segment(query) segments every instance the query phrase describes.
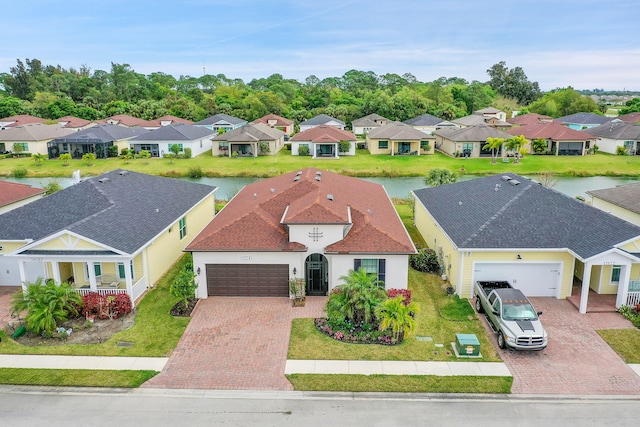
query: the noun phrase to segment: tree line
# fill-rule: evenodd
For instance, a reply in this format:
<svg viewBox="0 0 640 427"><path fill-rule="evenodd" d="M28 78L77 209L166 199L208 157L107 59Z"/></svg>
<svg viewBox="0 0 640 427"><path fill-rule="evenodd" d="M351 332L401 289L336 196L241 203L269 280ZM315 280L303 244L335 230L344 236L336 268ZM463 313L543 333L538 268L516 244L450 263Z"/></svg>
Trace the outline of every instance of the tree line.
<svg viewBox="0 0 640 427"><path fill-rule="evenodd" d="M486 70L490 80L484 82L467 80L456 77L442 77L430 82L421 82L411 73L378 75L370 71L349 70L341 77L318 78L314 74L301 81L284 78L280 73L246 82L241 79L228 78L224 74L176 77L162 72L156 72L146 75L137 72L128 64L111 63L110 71L94 70L84 64L78 69L43 64L37 59L18 60L16 65L0 75L0 117L28 114L52 120L69 115L94 120L123 113L149 121L168 114L195 121L220 113L227 114L252 121L271 112L300 122L322 113L347 122L375 112L389 119L402 121L426 113L448 120L468 115L477 110L491 106L507 111L530 111L557 117L582 111L602 112L601 108L591 99L568 87L542 94L537 82L530 82L521 67L509 69L503 61Z"/></svg>

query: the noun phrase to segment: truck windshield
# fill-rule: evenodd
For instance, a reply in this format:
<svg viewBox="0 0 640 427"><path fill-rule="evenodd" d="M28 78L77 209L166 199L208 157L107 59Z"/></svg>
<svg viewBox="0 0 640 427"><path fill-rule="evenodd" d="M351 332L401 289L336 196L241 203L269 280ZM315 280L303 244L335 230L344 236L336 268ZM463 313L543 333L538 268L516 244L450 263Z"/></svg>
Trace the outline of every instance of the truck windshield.
<svg viewBox="0 0 640 427"><path fill-rule="evenodd" d="M537 315L533 308L530 304L504 304L502 316L504 320L537 320Z"/></svg>

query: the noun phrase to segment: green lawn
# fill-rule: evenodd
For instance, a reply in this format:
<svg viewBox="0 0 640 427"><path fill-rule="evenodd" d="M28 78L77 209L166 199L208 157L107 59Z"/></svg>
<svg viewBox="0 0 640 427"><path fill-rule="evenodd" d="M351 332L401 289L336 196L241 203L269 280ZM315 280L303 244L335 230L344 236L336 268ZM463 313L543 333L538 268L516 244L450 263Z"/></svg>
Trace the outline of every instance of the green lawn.
<svg viewBox="0 0 640 427"><path fill-rule="evenodd" d="M287 377L296 390L319 391L364 392L444 393L479 393L506 394L510 393L513 377L451 376L447 377L433 376L363 375L330 375L292 374Z"/></svg>
<svg viewBox="0 0 640 427"><path fill-rule="evenodd" d="M628 364L640 364L640 330L634 328L632 329L621 329L599 330L598 332L601 336L613 350L617 352L620 357Z"/></svg>
<svg viewBox="0 0 640 427"><path fill-rule="evenodd" d="M176 346L188 323L191 318L177 318L170 315L170 310L178 300L169 294L170 285L177 273L186 262L190 261L190 255L187 254L170 270L154 289L149 292L138 304L135 323L131 328L117 333L103 343L97 344L77 344L50 346L26 346L18 344L4 333L0 331L0 354L30 354L106 356L167 357ZM117 342L132 342L131 347L116 346Z"/></svg>
<svg viewBox="0 0 640 427"><path fill-rule="evenodd" d="M73 370L55 369L32 369L0 368L0 384L23 385L52 386L102 387L129 388L136 388L159 373L155 371L137 371L81 370L77 369Z"/></svg>
<svg viewBox="0 0 640 427"><path fill-rule="evenodd" d="M98 159L92 166L88 166L81 159L71 160L69 166L64 166L61 160L46 160L40 167L30 158L10 158L0 160L0 176L11 176L14 170L23 168L27 170L27 177L71 177L72 170L80 170L82 176L94 176L118 168L122 168L155 175L174 176L189 176L189 168L200 168L206 176L243 177L271 177L305 167L316 167L352 176L423 176L432 168L446 168L465 174L483 175L508 172L514 172L527 175L546 173L571 176L640 176L640 156L619 156L599 153L595 155L579 156L539 156L527 155L518 164L498 162L492 165L490 158L472 159L451 158L440 153L422 156L397 156L381 155L373 156L366 150L358 150L356 156L343 156L339 160L323 161L315 160L310 157L292 156L289 150L284 149L275 156L263 156L256 158L239 158L213 157L209 152L192 159L175 159L172 164L169 159L157 158L147 160L137 159L126 162L120 158Z"/></svg>

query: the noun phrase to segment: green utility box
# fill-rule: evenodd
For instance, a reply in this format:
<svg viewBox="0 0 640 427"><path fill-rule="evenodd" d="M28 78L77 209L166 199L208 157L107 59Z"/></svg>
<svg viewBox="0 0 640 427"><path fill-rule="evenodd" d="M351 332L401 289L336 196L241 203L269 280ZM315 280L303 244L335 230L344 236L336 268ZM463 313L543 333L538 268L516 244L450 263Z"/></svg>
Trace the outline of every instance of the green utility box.
<svg viewBox="0 0 640 427"><path fill-rule="evenodd" d="M480 356L480 344L475 334L456 334L456 345L457 353L459 357L467 357Z"/></svg>

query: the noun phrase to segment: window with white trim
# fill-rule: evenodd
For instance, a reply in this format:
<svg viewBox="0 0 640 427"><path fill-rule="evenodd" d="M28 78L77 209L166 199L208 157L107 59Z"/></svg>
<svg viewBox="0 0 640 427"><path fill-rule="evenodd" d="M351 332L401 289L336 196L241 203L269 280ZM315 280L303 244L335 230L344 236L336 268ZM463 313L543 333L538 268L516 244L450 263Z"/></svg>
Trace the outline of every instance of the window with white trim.
<svg viewBox="0 0 640 427"><path fill-rule="evenodd" d="M184 217L180 219L179 224L180 235L180 239L183 239L187 234L186 217Z"/></svg>
<svg viewBox="0 0 640 427"><path fill-rule="evenodd" d="M619 283L620 279L621 267L621 265L613 265L611 273L611 283Z"/></svg>
<svg viewBox="0 0 640 427"><path fill-rule="evenodd" d="M118 270L119 278L121 279L125 279L126 277L125 271L125 267L123 262L118 262ZM133 261L131 259L130 264L130 272L132 280L135 278L133 265Z"/></svg>

